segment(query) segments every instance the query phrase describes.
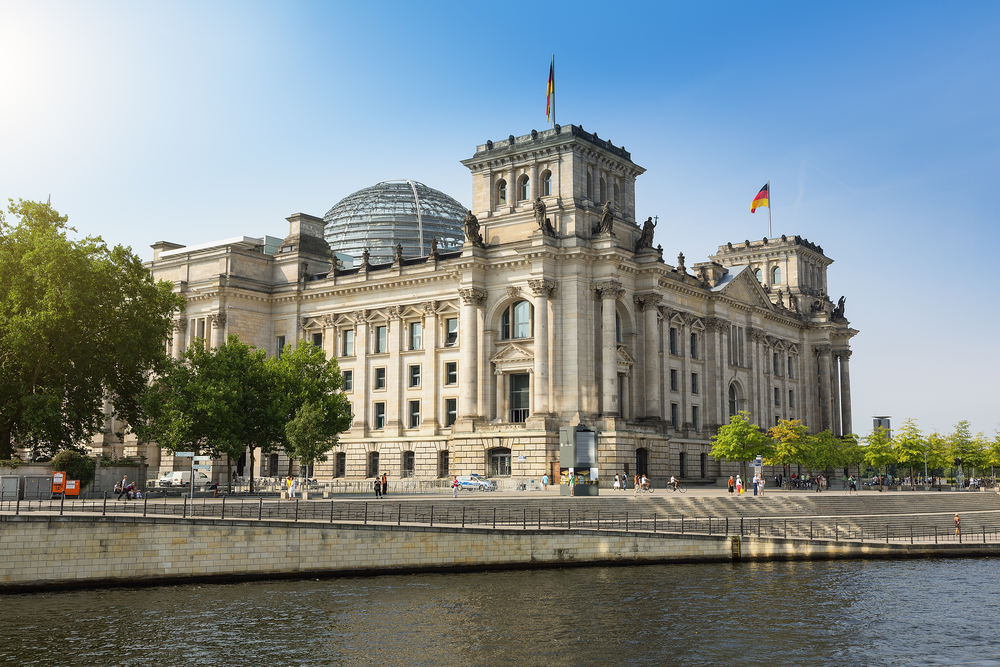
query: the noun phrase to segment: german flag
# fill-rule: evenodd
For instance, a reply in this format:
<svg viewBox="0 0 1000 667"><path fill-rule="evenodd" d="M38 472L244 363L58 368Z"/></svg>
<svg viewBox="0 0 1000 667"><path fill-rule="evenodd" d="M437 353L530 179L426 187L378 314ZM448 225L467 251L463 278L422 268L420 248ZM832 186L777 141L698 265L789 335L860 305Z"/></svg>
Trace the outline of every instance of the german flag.
<svg viewBox="0 0 1000 667"><path fill-rule="evenodd" d="M550 71L548 79L547 90L546 116L547 122L549 121L552 108L552 101L554 94L554 55L550 67Z"/></svg>
<svg viewBox="0 0 1000 667"><path fill-rule="evenodd" d="M755 197L751 205L751 213L754 213L757 208L765 207L769 207L769 181L759 192Z"/></svg>

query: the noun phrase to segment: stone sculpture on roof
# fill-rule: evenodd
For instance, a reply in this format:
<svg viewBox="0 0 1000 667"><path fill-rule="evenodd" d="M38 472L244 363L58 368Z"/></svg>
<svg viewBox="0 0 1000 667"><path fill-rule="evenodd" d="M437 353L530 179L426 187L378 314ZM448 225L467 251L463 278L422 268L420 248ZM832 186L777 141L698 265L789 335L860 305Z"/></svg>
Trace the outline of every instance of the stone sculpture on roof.
<svg viewBox="0 0 1000 667"><path fill-rule="evenodd" d="M610 201L606 201L602 210L602 213L600 221L595 233L599 235L608 234L612 234L614 219Z"/></svg>
<svg viewBox="0 0 1000 667"><path fill-rule="evenodd" d="M635 246L635 251L638 252L639 250L653 247L653 236L656 225L651 216L643 224L642 232Z"/></svg>
<svg viewBox="0 0 1000 667"><path fill-rule="evenodd" d="M466 240L476 247L485 247L480 231L480 226L477 217L473 214L471 210L468 210L464 220L464 229Z"/></svg>

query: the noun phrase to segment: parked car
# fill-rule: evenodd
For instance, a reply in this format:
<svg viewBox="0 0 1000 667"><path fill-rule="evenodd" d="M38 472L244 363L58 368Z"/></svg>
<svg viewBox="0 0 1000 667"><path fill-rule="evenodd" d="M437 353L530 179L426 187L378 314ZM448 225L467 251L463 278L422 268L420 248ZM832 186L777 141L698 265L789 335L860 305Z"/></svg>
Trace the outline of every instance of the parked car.
<svg viewBox="0 0 1000 667"><path fill-rule="evenodd" d="M157 480L156 485L159 488L188 487L191 481L191 471L172 471L164 475ZM201 488L206 488L211 484L211 480L203 471L196 471L196 489Z"/></svg>
<svg viewBox="0 0 1000 667"><path fill-rule="evenodd" d="M495 491L497 487L495 483L487 479L481 478L475 474L471 476L459 476L458 479L461 490L470 490Z"/></svg>

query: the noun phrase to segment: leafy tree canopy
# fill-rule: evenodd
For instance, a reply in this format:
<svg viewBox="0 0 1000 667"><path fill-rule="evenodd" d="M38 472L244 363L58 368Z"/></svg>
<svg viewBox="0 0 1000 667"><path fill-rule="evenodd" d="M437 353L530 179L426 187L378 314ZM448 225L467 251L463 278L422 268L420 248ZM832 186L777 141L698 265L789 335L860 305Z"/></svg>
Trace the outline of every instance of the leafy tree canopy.
<svg viewBox="0 0 1000 667"><path fill-rule="evenodd" d="M719 428L717 434L712 437L712 444L711 455L717 460L724 460L745 462L754 459L758 454L769 458L772 454L772 441L758 426L750 421L750 413L746 411L740 411L735 415L731 416L729 424L724 425Z"/></svg>
<svg viewBox="0 0 1000 667"><path fill-rule="evenodd" d="M6 212L17 221L9 222L0 211L0 459L12 458L15 443L34 445L43 456L80 444L101 429L105 397L112 400L116 416L130 424L140 423L142 414L138 400L150 371L160 371L166 359L164 342L170 334L172 313L184 303L167 281L156 282L131 249L120 246L109 249L100 237L69 239L68 219L47 204L11 199Z"/></svg>
<svg viewBox="0 0 1000 667"><path fill-rule="evenodd" d="M805 462L810 444L809 442L808 429L800 420L781 420L767 432L773 443L773 447L767 459L767 464L786 466L790 464L800 464Z"/></svg>
<svg viewBox="0 0 1000 667"><path fill-rule="evenodd" d="M94 481L96 474L96 460L82 455L74 450L62 450L51 461L52 470L65 472L68 479L80 480L80 489L86 488Z"/></svg>

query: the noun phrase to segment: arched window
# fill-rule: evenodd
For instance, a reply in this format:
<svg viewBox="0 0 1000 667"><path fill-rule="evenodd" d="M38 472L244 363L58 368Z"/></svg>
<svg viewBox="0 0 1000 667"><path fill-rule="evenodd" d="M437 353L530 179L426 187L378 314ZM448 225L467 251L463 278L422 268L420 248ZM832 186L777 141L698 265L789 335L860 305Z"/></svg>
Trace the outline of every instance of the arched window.
<svg viewBox="0 0 1000 667"><path fill-rule="evenodd" d="M599 180L599 192L600 198L599 203L603 203L607 201L607 194L606 181L602 176Z"/></svg>
<svg viewBox="0 0 1000 667"><path fill-rule="evenodd" d="M593 194L592 175L588 170L587 174L586 185L586 198L593 201Z"/></svg>
<svg viewBox="0 0 1000 667"><path fill-rule="evenodd" d="M758 268L754 270L754 276L757 280L758 282L762 284L762 272L760 268Z"/></svg>
<svg viewBox="0 0 1000 667"><path fill-rule="evenodd" d="M551 196L552 192L551 171L547 170L542 173L542 196Z"/></svg>
<svg viewBox="0 0 1000 667"><path fill-rule="evenodd" d="M620 192L618 183L616 182L613 187L613 198L612 203L615 208L620 208Z"/></svg>
<svg viewBox="0 0 1000 667"><path fill-rule="evenodd" d="M518 201L525 201L529 199L529 177L525 175L520 178L518 182Z"/></svg>
<svg viewBox="0 0 1000 667"><path fill-rule="evenodd" d="M729 417L735 416L738 412L739 408L738 403L738 392L734 383L729 386L728 407Z"/></svg>
<svg viewBox="0 0 1000 667"><path fill-rule="evenodd" d="M507 203L507 184L504 179L500 179L497 183L496 190L497 188L497 203L502 205Z"/></svg>
<svg viewBox="0 0 1000 667"><path fill-rule="evenodd" d="M530 338L532 335L532 321L533 307L528 301L522 300L514 303L506 309L504 311L501 317L501 339L507 339Z"/></svg>
<svg viewBox="0 0 1000 667"><path fill-rule="evenodd" d="M775 266L772 271L771 278L771 285L781 285L781 270L779 266Z"/></svg>
<svg viewBox="0 0 1000 667"><path fill-rule="evenodd" d="M511 474L511 450L508 448L491 448L488 453L489 469L489 477L509 477Z"/></svg>

